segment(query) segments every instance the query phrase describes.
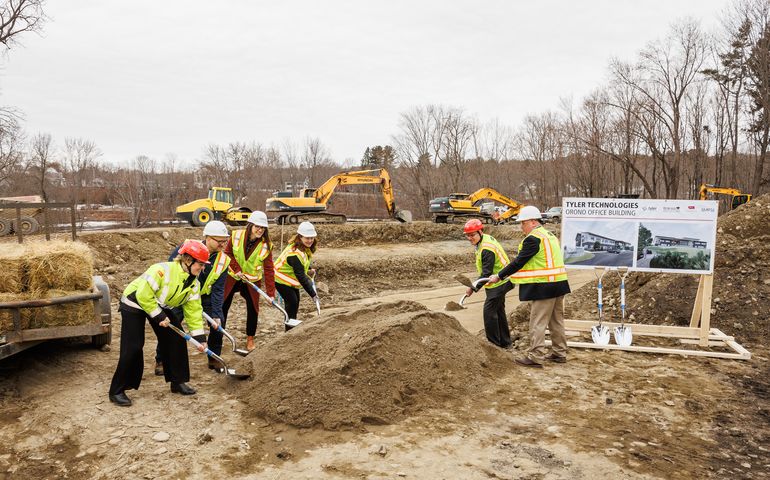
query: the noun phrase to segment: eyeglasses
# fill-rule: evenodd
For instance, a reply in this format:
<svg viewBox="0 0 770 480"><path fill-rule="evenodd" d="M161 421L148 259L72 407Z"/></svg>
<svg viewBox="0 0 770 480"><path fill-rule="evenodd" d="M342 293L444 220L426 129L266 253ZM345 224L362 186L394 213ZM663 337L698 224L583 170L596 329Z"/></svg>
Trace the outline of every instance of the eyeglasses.
<svg viewBox="0 0 770 480"><path fill-rule="evenodd" d="M211 240L215 242L219 245L225 244L228 240L228 238L225 238L221 240L219 240L213 237L209 237Z"/></svg>

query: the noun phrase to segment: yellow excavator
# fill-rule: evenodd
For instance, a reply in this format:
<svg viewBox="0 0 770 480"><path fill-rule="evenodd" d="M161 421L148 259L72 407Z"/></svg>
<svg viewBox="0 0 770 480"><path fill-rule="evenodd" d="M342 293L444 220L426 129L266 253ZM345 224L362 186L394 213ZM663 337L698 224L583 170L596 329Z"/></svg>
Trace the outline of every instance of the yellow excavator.
<svg viewBox="0 0 770 480"><path fill-rule="evenodd" d="M234 195L231 188L219 187L212 187L208 193L208 197L203 199L198 199L188 203L178 206L176 210L176 216L191 223L194 226L203 226L212 220L219 220L232 225L245 225L252 210L246 207L234 207Z"/></svg>
<svg viewBox="0 0 770 480"><path fill-rule="evenodd" d="M707 200L709 194L722 194L731 196L730 206L730 210L737 208L739 206L749 202L752 198L752 194L747 194L742 192L738 189L727 187L721 187L709 184L701 184L699 191L699 196L700 200Z"/></svg>
<svg viewBox="0 0 770 480"><path fill-rule="evenodd" d="M519 213L523 205L491 188L485 187L470 194L460 193L454 193L444 197L439 197L430 201L429 210L435 223L452 223L455 219L463 221L476 217L485 223L504 223L510 220ZM482 210L481 204L486 200L494 201L509 207L504 213Z"/></svg>
<svg viewBox="0 0 770 480"><path fill-rule="evenodd" d="M317 188L306 188L301 190L299 197L285 196L280 193L266 200L266 211L278 214L274 220L279 224L296 224L303 221L311 221L317 223L344 223L347 219L344 214L333 213L327 212L327 205L337 186L344 185L379 185L383 195L389 215L393 218L403 223L410 223L412 219L411 211L396 209L390 174L384 169L349 171L339 173L333 176Z"/></svg>

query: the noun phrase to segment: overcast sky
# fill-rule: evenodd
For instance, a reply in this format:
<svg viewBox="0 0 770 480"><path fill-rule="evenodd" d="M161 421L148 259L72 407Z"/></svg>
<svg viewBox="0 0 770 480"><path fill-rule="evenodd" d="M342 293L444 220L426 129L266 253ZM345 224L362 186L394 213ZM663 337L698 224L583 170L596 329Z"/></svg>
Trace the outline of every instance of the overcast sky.
<svg viewBox="0 0 770 480"><path fill-rule="evenodd" d="M337 161L359 160L366 146L387 143L397 130L399 114L414 106L434 103L462 107L483 122L496 118L506 125L517 126L525 115L557 108L561 97L580 98L605 81L608 61L613 56L630 60L650 41L665 35L672 20L688 16L700 20L707 31L717 28L719 15L730 3L724 0L572 1L391 0L384 2L355 1L155 0L57 0L46 3L50 18L41 37L28 33L0 62L0 104L21 109L27 132L49 132L60 146L67 135L94 140L108 161L119 163L142 153L162 160L170 152L187 162L199 158L205 144L252 140L279 146L288 138L300 142L307 136L319 137Z"/></svg>

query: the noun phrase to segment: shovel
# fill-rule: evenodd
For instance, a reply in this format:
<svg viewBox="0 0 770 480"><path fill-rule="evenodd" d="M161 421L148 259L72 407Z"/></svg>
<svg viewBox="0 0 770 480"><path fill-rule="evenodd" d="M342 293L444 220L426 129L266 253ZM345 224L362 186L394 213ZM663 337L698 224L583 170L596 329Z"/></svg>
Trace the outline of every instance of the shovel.
<svg viewBox="0 0 770 480"><path fill-rule="evenodd" d="M598 345L608 345L610 340L610 332L608 328L602 324L603 316L603 310L602 279L608 269L603 269L603 273L598 278L598 284L597 288L598 292L598 302L599 324L591 328L591 334L594 343Z"/></svg>
<svg viewBox="0 0 770 480"><path fill-rule="evenodd" d="M452 277L457 281L468 288L477 289L476 285L482 285L486 283L489 279L488 277L478 278L475 282L463 275L459 274ZM464 293L457 303L461 308L465 309L464 302L469 296ZM449 306L454 304L454 302L449 302L445 308L449 307Z"/></svg>
<svg viewBox="0 0 770 480"><path fill-rule="evenodd" d="M321 314L321 309L320 300L318 297L318 291L316 287L315 277L315 273L311 278L311 281L313 289L315 293L315 297L314 298L317 312L317 316L320 318Z"/></svg>
<svg viewBox="0 0 770 480"><path fill-rule="evenodd" d="M284 325L291 328L301 325L302 321L295 319L290 319L288 314L285 309L280 306L277 301L269 296L266 292L261 289L255 284L248 280L242 278L241 280L258 292L259 294L271 303L271 305L283 313L284 317Z"/></svg>
<svg viewBox="0 0 770 480"><path fill-rule="evenodd" d="M216 322L207 314L203 311L203 316L209 323L217 331L227 338L232 344L233 348L233 352L239 355L244 357L250 354L251 351L236 348L236 341L233 336L226 331L223 327Z"/></svg>
<svg viewBox="0 0 770 480"><path fill-rule="evenodd" d="M229 369L223 359L207 348L205 348L204 353L218 362L224 367L224 373L228 378L240 380L244 380L249 378L250 374L237 374L234 369ZM170 323L169 327L188 342L192 344L196 348L200 348L201 344L187 333Z"/></svg>
<svg viewBox="0 0 770 480"><path fill-rule="evenodd" d="M625 317L625 309L626 305L625 298L625 280L629 272L627 270L621 277L620 291L621 301L621 312L622 314L620 326L615 327L614 332L615 343L620 346L627 347L631 345L633 337L632 332L630 327L624 325Z"/></svg>

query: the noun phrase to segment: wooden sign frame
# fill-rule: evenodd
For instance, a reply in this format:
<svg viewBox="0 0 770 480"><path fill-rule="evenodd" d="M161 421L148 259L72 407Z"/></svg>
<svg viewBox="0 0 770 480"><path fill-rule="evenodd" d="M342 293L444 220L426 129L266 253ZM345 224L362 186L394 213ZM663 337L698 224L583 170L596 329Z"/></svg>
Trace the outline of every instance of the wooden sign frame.
<svg viewBox="0 0 770 480"><path fill-rule="evenodd" d="M631 328L635 342L640 337L648 336L655 337L665 337L677 339L684 345L696 345L702 347L722 347L729 348L733 352L722 352L707 350L702 350L635 345L623 347L613 343L606 345L599 345L589 342L567 341L568 347L670 354L744 360L751 360L751 353L735 341L734 337L724 334L721 330L710 327L713 280L713 274L701 274L691 316L690 325L687 327L641 324L625 322ZM598 322L594 320L587 320L565 319L565 329L568 336L590 331ZM601 323L611 329L621 324L617 322L606 322ZM550 345L550 341L545 342Z"/></svg>

